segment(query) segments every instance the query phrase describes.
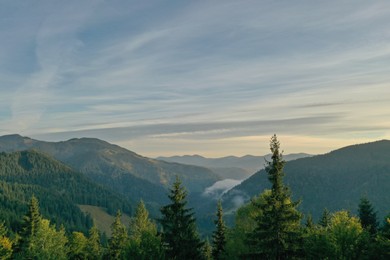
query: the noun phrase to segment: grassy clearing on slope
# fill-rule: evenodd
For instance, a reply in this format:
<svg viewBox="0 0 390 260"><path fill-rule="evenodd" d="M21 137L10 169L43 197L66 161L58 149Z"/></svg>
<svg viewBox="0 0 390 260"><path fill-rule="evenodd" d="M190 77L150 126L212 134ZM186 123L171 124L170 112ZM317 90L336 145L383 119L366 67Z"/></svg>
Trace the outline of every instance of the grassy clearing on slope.
<svg viewBox="0 0 390 260"><path fill-rule="evenodd" d="M78 205L82 212L86 214L89 213L93 219L96 225L100 231L105 233L109 238L111 235L111 231L110 227L113 222L114 222L115 216L109 215L104 208L95 206L87 205ZM130 221L130 217L127 215L122 213L121 222L127 226L128 228Z"/></svg>

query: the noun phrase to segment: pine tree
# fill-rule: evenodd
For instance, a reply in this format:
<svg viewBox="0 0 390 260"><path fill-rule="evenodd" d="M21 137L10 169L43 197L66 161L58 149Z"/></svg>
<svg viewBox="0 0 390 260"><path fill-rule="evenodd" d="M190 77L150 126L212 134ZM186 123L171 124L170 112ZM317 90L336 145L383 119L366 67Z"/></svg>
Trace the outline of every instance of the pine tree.
<svg viewBox="0 0 390 260"><path fill-rule="evenodd" d="M322 215L318 223L321 226L325 228L327 228L329 226L331 219L331 215L329 211L328 211L326 207L323 211Z"/></svg>
<svg viewBox="0 0 390 260"><path fill-rule="evenodd" d="M121 259L124 253L124 251L128 241L128 237L126 227L122 224L121 219L121 214L120 210L118 210L114 221L111 227L112 234L110 239L109 240L109 253L110 259Z"/></svg>
<svg viewBox="0 0 390 260"><path fill-rule="evenodd" d="M272 154L272 161L267 162L266 172L268 173L268 178L272 184L270 196L264 196L265 200L264 204L260 205L259 210L260 212L256 218L256 228L249 236L249 241L252 247L251 257L271 259L284 259L293 257L299 255L301 248L302 235L300 225L301 215L296 208L300 202L293 202L290 197L290 189L283 184L283 170L285 163L279 150L280 144L275 134L271 139L270 143L270 147Z"/></svg>
<svg viewBox="0 0 390 260"><path fill-rule="evenodd" d="M42 219L39 208L39 202L37 198L33 195L30 200L27 214L23 218L23 227L21 231L20 238L17 244L15 249L16 257L20 255L27 255L31 246L31 241L33 237L34 237Z"/></svg>
<svg viewBox="0 0 390 260"><path fill-rule="evenodd" d="M309 213L306 219L305 227L308 229L313 229L315 227L311 213L310 215Z"/></svg>
<svg viewBox="0 0 390 260"><path fill-rule="evenodd" d="M96 225L94 224L89 231L89 235L86 248L87 254L87 259L93 260L96 259L101 259L102 255L102 246L100 240L100 234L98 229Z"/></svg>
<svg viewBox="0 0 390 260"><path fill-rule="evenodd" d="M213 259L217 260L222 258L222 254L225 252L226 240L226 226L223 219L223 213L221 201L218 201L217 208L216 216L217 218L214 222L216 226L216 230L213 232L212 239L213 237L212 244L212 251Z"/></svg>
<svg viewBox="0 0 390 260"><path fill-rule="evenodd" d="M1 222L0 225L0 259L10 259L13 251L12 248L13 243L9 237L7 237L7 229L3 222Z"/></svg>
<svg viewBox="0 0 390 260"><path fill-rule="evenodd" d="M70 258L73 259L87 259L87 246L88 240L84 235L83 233L74 231L71 236L69 243L70 251Z"/></svg>
<svg viewBox="0 0 390 260"><path fill-rule="evenodd" d="M29 206L29 210L27 214L26 214L24 218L25 224L24 230L23 232L25 235L32 236L34 235L41 219L41 213L40 215L39 204L38 199L33 195L30 201Z"/></svg>
<svg viewBox="0 0 390 260"><path fill-rule="evenodd" d="M201 253L203 244L200 239L196 229L194 214L191 208L186 208L187 201L186 200L187 193L182 186L179 178L177 177L170 190L168 196L172 203L161 208L162 217L160 220L163 230L163 240L165 247L167 257L174 259L200 259L202 255Z"/></svg>
<svg viewBox="0 0 390 260"><path fill-rule="evenodd" d="M359 218L363 228L367 231L372 235L375 235L377 232L379 223L378 222L376 214L369 200L365 197L364 197L360 199L360 204L359 202L358 210Z"/></svg>
<svg viewBox="0 0 390 260"><path fill-rule="evenodd" d="M142 200L141 200L136 209L135 215L131 220L129 228L130 242L129 246L127 250L127 259L137 259L141 260L146 259L163 259L163 253L161 237L157 233L157 228L155 224L149 218L149 214Z"/></svg>
<svg viewBox="0 0 390 260"><path fill-rule="evenodd" d="M151 232L157 233L157 229L155 224L151 222L149 218L149 214L142 200L141 200L138 205L136 209L134 217L131 220L129 230L130 236L136 238L140 238L142 232L150 231Z"/></svg>
<svg viewBox="0 0 390 260"><path fill-rule="evenodd" d="M30 238L28 251L23 255L23 259L60 259L67 259L68 249L67 244L68 240L65 234L65 230L63 226L57 232L55 225L51 225L49 219L41 219L36 227L36 230L33 236Z"/></svg>
<svg viewBox="0 0 390 260"><path fill-rule="evenodd" d="M202 259L206 260L210 260L214 259L212 255L212 246L211 246L209 241L207 238L206 241L204 243L202 250Z"/></svg>

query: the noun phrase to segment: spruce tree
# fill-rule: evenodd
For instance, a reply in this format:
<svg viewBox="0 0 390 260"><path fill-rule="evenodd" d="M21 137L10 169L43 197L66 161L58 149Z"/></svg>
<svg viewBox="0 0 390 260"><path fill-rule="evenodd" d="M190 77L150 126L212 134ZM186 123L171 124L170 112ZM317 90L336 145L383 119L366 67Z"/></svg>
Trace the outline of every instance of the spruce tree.
<svg viewBox="0 0 390 260"><path fill-rule="evenodd" d="M114 221L111 226L111 228L112 234L110 239L109 240L109 253L110 259L122 259L125 252L125 248L127 244L128 240L128 237L126 227L122 224L121 219L121 214L120 210L118 210Z"/></svg>
<svg viewBox="0 0 390 260"><path fill-rule="evenodd" d="M207 238L204 243L202 250L202 259L207 260L212 260L214 259L212 255L212 246L211 246L209 241L208 238Z"/></svg>
<svg viewBox="0 0 390 260"><path fill-rule="evenodd" d="M213 237L212 244L212 251L213 259L217 260L222 258L222 254L225 252L226 240L226 226L223 219L223 213L221 201L218 201L217 208L216 216L217 218L214 222L216 226L216 230L213 232L212 239Z"/></svg>
<svg viewBox="0 0 390 260"><path fill-rule="evenodd" d="M155 224L149 219L149 213L145 207L145 205L142 200L138 203L138 205L136 209L134 217L131 220L129 230L130 236L137 239L140 238L142 233L145 232L150 232L157 233L157 229Z"/></svg>
<svg viewBox="0 0 390 260"><path fill-rule="evenodd" d="M94 224L89 231L89 235L86 248L87 254L87 259L93 260L94 259L101 259L102 257L102 246L100 240L100 233L96 225Z"/></svg>
<svg viewBox="0 0 390 260"><path fill-rule="evenodd" d="M142 200L141 200L136 209L135 215L131 220L129 228L129 244L126 255L128 259L137 259L141 260L146 259L164 259L163 253L161 237L162 236L158 235L156 224L152 222L149 218L149 214Z"/></svg>
<svg viewBox="0 0 390 260"><path fill-rule="evenodd" d="M306 220L305 227L308 229L313 229L315 227L312 216L311 214L308 214Z"/></svg>
<svg viewBox="0 0 390 260"><path fill-rule="evenodd" d="M358 208L358 212L359 218L363 228L367 231L372 235L376 235L378 227L378 222L377 218L376 213L373 208L373 207L370 202L366 197L360 198L360 202Z"/></svg>
<svg viewBox="0 0 390 260"><path fill-rule="evenodd" d="M322 215L318 223L321 226L325 228L327 228L329 226L331 219L331 215L327 208L326 207L323 211Z"/></svg>
<svg viewBox="0 0 390 260"><path fill-rule="evenodd" d="M200 259L202 256L202 248L203 244L200 239L196 229L195 218L191 208L186 207L187 203L186 199L187 193L182 186L180 179L176 176L176 180L169 192L168 196L172 203L161 208L162 218L159 220L163 229L163 240L167 257L173 259Z"/></svg>
<svg viewBox="0 0 390 260"><path fill-rule="evenodd" d="M27 255L31 246L31 240L35 235L42 219L39 208L39 202L37 198L33 195L30 200L27 214L23 218L23 226L20 235L20 239L17 244L15 248L15 253L17 258L21 256Z"/></svg>
<svg viewBox="0 0 390 260"><path fill-rule="evenodd" d="M6 225L5 227L4 222L0 222L0 259L5 259L3 260L9 259L11 258L13 251L12 249L13 243L9 237L7 237L7 235L8 231Z"/></svg>
<svg viewBox="0 0 390 260"><path fill-rule="evenodd" d="M270 144L270 149L272 153L271 161L267 162L266 171L268 174L268 178L272 185L270 196L264 196L266 202L260 205L259 209L259 213L255 220L257 225L255 229L249 236L249 241L251 245L251 257L257 258L274 259L281 259L292 258L299 255L301 249L302 235L300 223L301 215L296 208L299 203L291 201L290 189L283 184L283 178L284 174L283 170L285 163L280 152L280 144L275 134L271 139Z"/></svg>
<svg viewBox="0 0 390 260"><path fill-rule="evenodd" d="M87 259L88 252L87 251L87 246L88 240L83 233L74 231L71 236L69 242L69 246L70 252L69 252L71 260L72 259Z"/></svg>
<svg viewBox="0 0 390 260"><path fill-rule="evenodd" d="M36 227L36 231L33 237L31 238L29 247L27 257L24 255L23 259L57 259L55 260L67 259L68 250L67 243L68 245L68 240L65 234L65 230L63 226L57 231L55 225L50 224L50 221L46 219L41 219Z"/></svg>

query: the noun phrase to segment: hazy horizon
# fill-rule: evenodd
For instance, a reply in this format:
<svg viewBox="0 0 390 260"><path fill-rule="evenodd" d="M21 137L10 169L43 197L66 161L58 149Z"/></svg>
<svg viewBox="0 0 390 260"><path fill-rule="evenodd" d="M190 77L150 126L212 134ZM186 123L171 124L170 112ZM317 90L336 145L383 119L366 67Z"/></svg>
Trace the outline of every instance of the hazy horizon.
<svg viewBox="0 0 390 260"><path fill-rule="evenodd" d="M0 93L0 135L15 133L41 140L57 141L83 137L92 137L102 139L149 157L196 154L208 157L263 155L269 152L269 138L276 133L286 154L297 153L322 154L345 146L390 138L390 2L354 1L328 1L318 2L303 0L291 2L259 1L108 1L15 1L7 0L0 3Z"/></svg>

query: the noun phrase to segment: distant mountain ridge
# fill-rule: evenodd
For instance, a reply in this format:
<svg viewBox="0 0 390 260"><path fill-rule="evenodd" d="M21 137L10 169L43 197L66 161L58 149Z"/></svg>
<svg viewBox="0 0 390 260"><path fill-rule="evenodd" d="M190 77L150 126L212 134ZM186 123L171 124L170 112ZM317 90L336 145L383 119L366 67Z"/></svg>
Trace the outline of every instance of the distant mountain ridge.
<svg viewBox="0 0 390 260"><path fill-rule="evenodd" d="M214 171L218 174L223 178L227 178L241 180L246 178L250 176L259 170L264 168L265 160L270 160L270 154L266 154L268 155L260 156L246 155L241 157L233 156L229 156L218 158L208 158L198 155L170 156L172 157L157 157L156 159L165 161L170 162L174 162L184 164L201 166L206 167ZM284 156L285 160L288 161L313 156L305 153L297 153L295 154L289 154Z"/></svg>
<svg viewBox="0 0 390 260"><path fill-rule="evenodd" d="M79 171L92 180L112 190L122 194L129 199L137 201L142 198L146 203L157 209L161 204L167 200L166 194L167 188L174 180L178 175L191 194L193 192L199 193L220 179L217 174L206 168L197 166L185 165L160 161L144 157L126 149L95 138L89 138L71 139L67 141L55 142L48 142L36 140L18 135L0 136L0 151L18 151L30 149L35 149L49 155Z"/></svg>
<svg viewBox="0 0 390 260"><path fill-rule="evenodd" d="M356 212L359 200L363 196L367 196L381 216L389 213L390 197L390 142L389 139L370 143L348 146L331 152L326 154L294 160L286 163L284 181L291 188L294 199L302 199L301 208L305 213L311 213L314 217L318 217L324 208L333 211L344 209ZM265 170L261 170L228 192L223 198L226 208L232 209L238 204L246 202L252 197L258 195L270 187Z"/></svg>

